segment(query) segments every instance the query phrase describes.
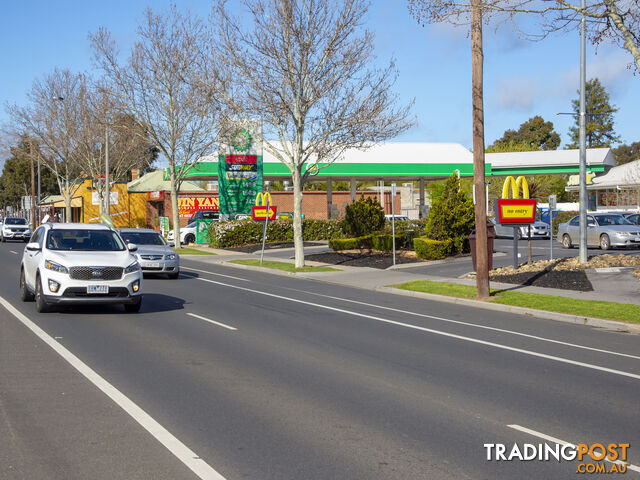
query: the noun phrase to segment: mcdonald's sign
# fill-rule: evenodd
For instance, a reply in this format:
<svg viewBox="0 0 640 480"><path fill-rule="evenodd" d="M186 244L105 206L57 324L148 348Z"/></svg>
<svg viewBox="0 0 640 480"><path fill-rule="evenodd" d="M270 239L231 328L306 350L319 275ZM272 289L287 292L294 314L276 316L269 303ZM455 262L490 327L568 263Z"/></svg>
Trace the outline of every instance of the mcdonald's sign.
<svg viewBox="0 0 640 480"><path fill-rule="evenodd" d="M271 196L269 192L264 193L260 192L256 197L255 206L252 207L252 219L255 221L264 221L268 220L271 221L276 219L277 207L271 203Z"/></svg>
<svg viewBox="0 0 640 480"><path fill-rule="evenodd" d="M529 199L529 190L527 182L523 176L519 176L517 180L510 176L505 179L502 191L502 199L496 200L496 212L499 224L527 224L534 223L537 203L535 199ZM522 188L522 198L519 198L520 192L520 188ZM509 198L509 190L511 190L511 198Z"/></svg>

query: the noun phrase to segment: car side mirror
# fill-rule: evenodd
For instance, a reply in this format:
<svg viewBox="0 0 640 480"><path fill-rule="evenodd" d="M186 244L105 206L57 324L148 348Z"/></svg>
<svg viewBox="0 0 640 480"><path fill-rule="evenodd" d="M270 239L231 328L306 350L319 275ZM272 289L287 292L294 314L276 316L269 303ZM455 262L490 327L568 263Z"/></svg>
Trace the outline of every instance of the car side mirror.
<svg viewBox="0 0 640 480"><path fill-rule="evenodd" d="M41 249L40 244L37 242L31 242L26 245L26 250L31 251L40 251Z"/></svg>
<svg viewBox="0 0 640 480"><path fill-rule="evenodd" d="M131 252L136 252L138 249L137 245L132 243L129 243L127 246L128 250Z"/></svg>

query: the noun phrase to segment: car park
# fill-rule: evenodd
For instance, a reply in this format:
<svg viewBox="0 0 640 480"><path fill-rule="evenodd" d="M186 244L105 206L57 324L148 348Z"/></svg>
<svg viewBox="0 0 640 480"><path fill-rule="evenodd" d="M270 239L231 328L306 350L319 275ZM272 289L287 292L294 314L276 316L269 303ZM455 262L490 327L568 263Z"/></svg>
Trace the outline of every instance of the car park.
<svg viewBox="0 0 640 480"><path fill-rule="evenodd" d="M531 224L531 239L540 238L550 239L550 229L548 223L537 220ZM513 238L514 234L514 226L506 224L501 224L497 222L495 218L489 218L490 222L494 225L495 234L496 238ZM529 225L517 225L517 234L519 239L529 238Z"/></svg>
<svg viewBox="0 0 640 480"><path fill-rule="evenodd" d="M38 227L25 248L21 264L20 279L21 297L23 301L35 301L38 312L45 312L55 305L70 305L82 303L111 303L122 304L127 312L136 312L140 310L142 299L142 272L138 261L134 254L138 248L133 244L126 245L118 233L110 227L100 224L47 223Z"/></svg>
<svg viewBox="0 0 640 480"><path fill-rule="evenodd" d="M26 219L22 217L6 217L3 222L0 228L0 237L2 242L5 242L9 240L17 240L27 242L32 234L31 228L30 228Z"/></svg>
<svg viewBox="0 0 640 480"><path fill-rule="evenodd" d="M607 250L613 247L636 247L640 246L640 226L634 225L620 214L606 213L596 213L587 215L587 245L598 246L603 250ZM559 225L557 240L566 248L570 248L579 242L580 235L579 230L580 225L579 220L579 216L575 216L570 220Z"/></svg>
<svg viewBox="0 0 640 480"><path fill-rule="evenodd" d="M179 261L179 256L167 243L159 232L151 229L132 229L120 229L119 232L125 243L135 244L138 248L135 254L141 266L142 272L146 274L165 274L170 278L174 279L178 278L180 270Z"/></svg>
<svg viewBox="0 0 640 480"><path fill-rule="evenodd" d="M193 222L184 227L180 227L180 244L190 244L196 242L197 226L197 222ZM167 240L170 246L175 245L174 236L174 230L172 229L168 231Z"/></svg>

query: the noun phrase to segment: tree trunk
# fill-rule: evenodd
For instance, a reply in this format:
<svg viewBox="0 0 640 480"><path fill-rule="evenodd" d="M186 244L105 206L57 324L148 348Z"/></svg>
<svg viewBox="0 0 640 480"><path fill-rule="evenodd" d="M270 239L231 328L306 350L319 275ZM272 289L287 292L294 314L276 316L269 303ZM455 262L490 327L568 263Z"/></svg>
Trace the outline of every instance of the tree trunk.
<svg viewBox="0 0 640 480"><path fill-rule="evenodd" d="M472 83L473 139L474 177L474 186L476 202L475 209L476 243L476 273L477 299L489 299L488 249L487 244L487 227L485 181L484 132L483 97L483 54L482 31L482 0L472 0L471 38L472 54Z"/></svg>
<svg viewBox="0 0 640 480"><path fill-rule="evenodd" d="M294 249L295 261L295 267L300 268L304 267L304 251L302 225L302 178L301 169L299 166L295 165L292 172L293 194L294 211L293 222Z"/></svg>
<svg viewBox="0 0 640 480"><path fill-rule="evenodd" d="M65 222L70 223L68 222L72 222L72 212L71 203L72 197L70 189L67 181L67 186L65 190L63 191L63 195L65 203Z"/></svg>
<svg viewBox="0 0 640 480"><path fill-rule="evenodd" d="M180 233L179 213L178 206L178 196L177 181L174 167L170 166L170 185L171 193L172 215L174 236L175 248L181 248Z"/></svg>

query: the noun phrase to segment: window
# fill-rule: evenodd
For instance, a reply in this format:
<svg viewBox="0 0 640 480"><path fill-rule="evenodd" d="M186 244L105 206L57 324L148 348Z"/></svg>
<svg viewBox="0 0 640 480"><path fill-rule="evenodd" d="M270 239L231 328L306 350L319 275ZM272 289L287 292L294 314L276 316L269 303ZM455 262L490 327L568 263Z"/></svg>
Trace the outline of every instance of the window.
<svg viewBox="0 0 640 480"><path fill-rule="evenodd" d="M120 234L126 243L132 243L138 245L167 245L161 235L157 233L147 232L128 232Z"/></svg>
<svg viewBox="0 0 640 480"><path fill-rule="evenodd" d="M38 243L42 249L44 233L44 227L40 227L36 229L36 230L33 234L30 240L31 243Z"/></svg>
<svg viewBox="0 0 640 480"><path fill-rule="evenodd" d="M579 216L575 216L570 222L570 225L575 226L579 226Z"/></svg>
<svg viewBox="0 0 640 480"><path fill-rule="evenodd" d="M110 230L82 230L60 229L54 229L49 231L46 242L46 248L52 250L85 251L120 251L124 250L124 245L119 236L114 232Z"/></svg>
<svg viewBox="0 0 640 480"><path fill-rule="evenodd" d="M7 225L27 225L27 220L24 218L16 218L10 217L5 219L4 223Z"/></svg>

